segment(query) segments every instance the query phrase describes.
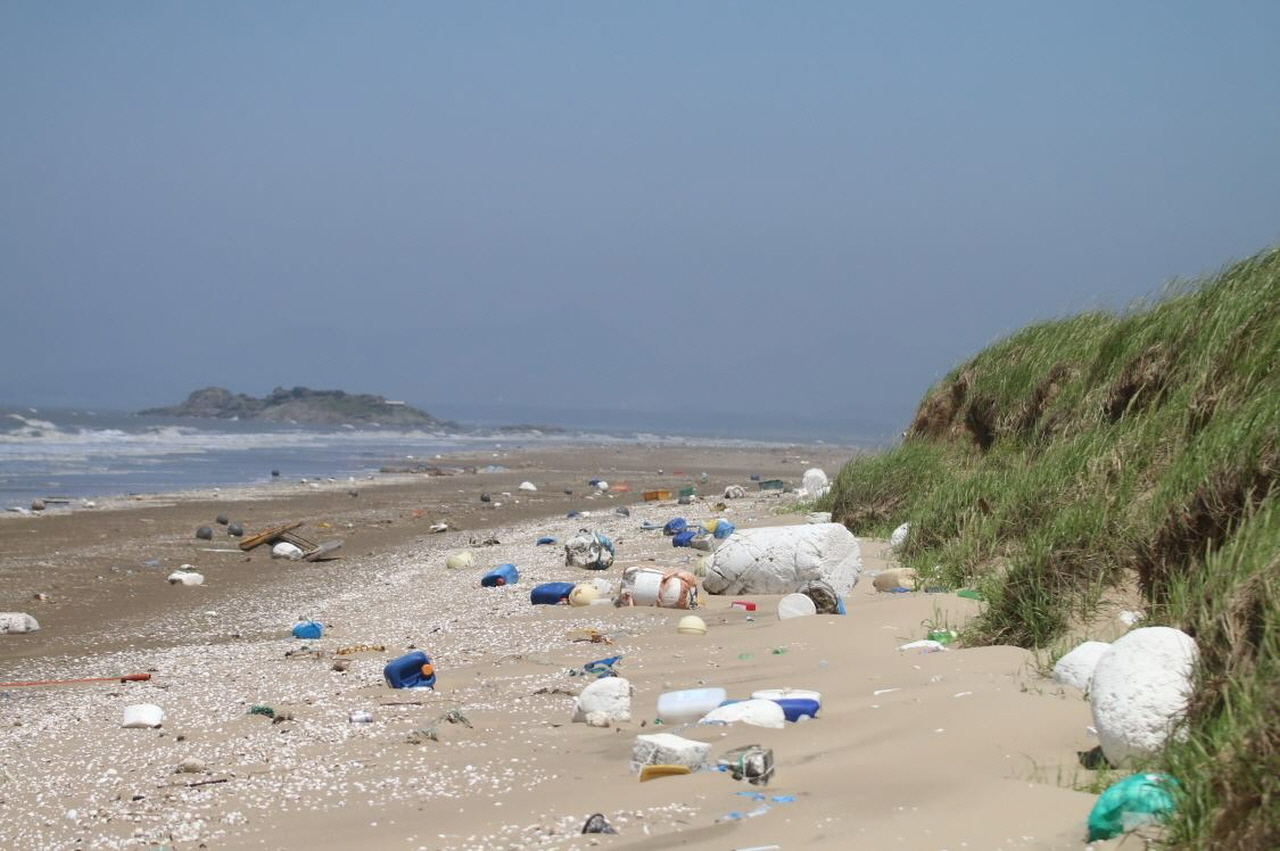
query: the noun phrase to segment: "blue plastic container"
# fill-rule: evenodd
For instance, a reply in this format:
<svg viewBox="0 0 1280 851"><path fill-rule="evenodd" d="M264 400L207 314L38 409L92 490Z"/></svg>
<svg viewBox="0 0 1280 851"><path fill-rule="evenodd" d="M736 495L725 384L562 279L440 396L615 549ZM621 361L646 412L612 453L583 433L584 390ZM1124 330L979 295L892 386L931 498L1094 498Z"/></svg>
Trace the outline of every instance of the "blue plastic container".
<svg viewBox="0 0 1280 851"><path fill-rule="evenodd" d="M483 576L480 583L482 587L496 587L517 584L519 577L518 571L513 564L502 564L492 569Z"/></svg>
<svg viewBox="0 0 1280 851"><path fill-rule="evenodd" d="M794 722L803 716L816 717L820 707L819 701L810 699L792 698L784 698L774 700L783 710L787 721Z"/></svg>
<svg viewBox="0 0 1280 851"><path fill-rule="evenodd" d="M390 661L384 668L384 677L388 685L393 688L434 688L436 676L428 656L423 651L415 651Z"/></svg>
<svg viewBox="0 0 1280 851"><path fill-rule="evenodd" d="M556 542L556 538L548 536L544 536L537 539L536 544L537 546L548 545L554 545Z"/></svg>
<svg viewBox="0 0 1280 851"><path fill-rule="evenodd" d="M313 640L321 638L323 634L323 625L315 621L307 621L294 626L292 630L292 634L294 638L309 640Z"/></svg>
<svg viewBox="0 0 1280 851"><path fill-rule="evenodd" d="M673 547L691 547L691 541L698 535L698 531L690 529L676 533L672 539Z"/></svg>
<svg viewBox="0 0 1280 851"><path fill-rule="evenodd" d="M530 594L531 603L535 605L553 605L566 602L576 583L570 582L553 582L539 585L533 588Z"/></svg>
<svg viewBox="0 0 1280 851"><path fill-rule="evenodd" d="M677 517L667 522L664 527L664 534L673 536L685 530L688 525L687 521L683 518Z"/></svg>

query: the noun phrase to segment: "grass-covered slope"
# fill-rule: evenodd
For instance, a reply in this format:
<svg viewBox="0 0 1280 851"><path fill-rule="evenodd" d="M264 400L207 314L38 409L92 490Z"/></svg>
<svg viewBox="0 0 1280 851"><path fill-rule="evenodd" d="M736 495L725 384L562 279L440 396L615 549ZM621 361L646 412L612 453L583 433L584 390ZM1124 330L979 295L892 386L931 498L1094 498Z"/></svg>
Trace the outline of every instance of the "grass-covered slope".
<svg viewBox="0 0 1280 851"><path fill-rule="evenodd" d="M989 602L967 640L1046 648L1114 587L1138 587L1148 603L1148 622L1179 626L1197 638L1203 657L1185 745L1172 746L1166 760L1188 789L1170 838L1182 847L1280 848L1280 515L1280 250L1272 249L1124 315L1091 313L1031 326L989 347L951 373L925 396L902 444L886 454L852 460L836 477L831 510L856 533L885 535L901 521L913 523L904 558L939 582L979 586Z"/></svg>

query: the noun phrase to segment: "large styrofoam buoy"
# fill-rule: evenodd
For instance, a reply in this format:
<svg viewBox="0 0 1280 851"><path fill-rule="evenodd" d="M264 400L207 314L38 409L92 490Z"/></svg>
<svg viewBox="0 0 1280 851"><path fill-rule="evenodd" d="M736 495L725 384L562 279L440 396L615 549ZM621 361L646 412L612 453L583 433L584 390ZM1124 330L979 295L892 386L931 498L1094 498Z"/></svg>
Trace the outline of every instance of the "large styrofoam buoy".
<svg viewBox="0 0 1280 851"><path fill-rule="evenodd" d="M1094 641L1086 641L1077 646L1059 659L1052 669L1052 679L1059 684L1070 685L1083 691L1088 691L1095 670L1099 661L1112 648L1109 643Z"/></svg>
<svg viewBox="0 0 1280 851"><path fill-rule="evenodd" d="M1185 711L1192 684L1191 678L1198 651L1193 639L1182 631L1168 627L1149 627L1135 630L1119 638L1098 661L1090 686L1090 701L1094 723L1104 755L1112 765L1120 766L1134 758L1140 758L1157 754L1172 734Z"/></svg>
<svg viewBox="0 0 1280 851"><path fill-rule="evenodd" d="M703 587L710 594L785 594L795 591L811 580L824 580L841 595L847 595L857 582L862 567L858 540L839 522L736 530L708 560Z"/></svg>

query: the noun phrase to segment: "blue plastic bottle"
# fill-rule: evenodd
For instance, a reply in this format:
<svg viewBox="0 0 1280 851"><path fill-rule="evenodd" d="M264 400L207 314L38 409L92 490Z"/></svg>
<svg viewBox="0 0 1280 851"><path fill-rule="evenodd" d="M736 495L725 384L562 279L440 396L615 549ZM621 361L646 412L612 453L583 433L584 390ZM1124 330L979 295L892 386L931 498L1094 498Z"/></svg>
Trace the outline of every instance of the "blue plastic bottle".
<svg viewBox="0 0 1280 851"><path fill-rule="evenodd" d="M384 668L384 677L388 685L393 688L419 688L423 687L434 688L436 676L428 656L423 651L415 651L390 661Z"/></svg>
<svg viewBox="0 0 1280 851"><path fill-rule="evenodd" d="M323 634L323 625L315 621L307 621L294 626L292 630L293 637L306 640L313 640L321 638Z"/></svg>
<svg viewBox="0 0 1280 851"><path fill-rule="evenodd" d="M530 594L531 603L535 605L555 605L566 601L575 586L573 582L552 582L542 584L533 588Z"/></svg>
<svg viewBox="0 0 1280 851"><path fill-rule="evenodd" d="M481 587L494 587L517 584L519 576L516 567L511 564L502 564L487 572L481 579Z"/></svg>

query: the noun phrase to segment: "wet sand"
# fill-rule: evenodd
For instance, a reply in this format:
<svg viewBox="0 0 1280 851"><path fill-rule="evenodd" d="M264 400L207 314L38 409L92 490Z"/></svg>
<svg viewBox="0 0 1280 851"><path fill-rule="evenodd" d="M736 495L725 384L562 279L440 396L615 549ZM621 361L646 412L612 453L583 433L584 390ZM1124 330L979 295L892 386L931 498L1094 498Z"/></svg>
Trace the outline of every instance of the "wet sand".
<svg viewBox="0 0 1280 851"><path fill-rule="evenodd" d="M144 683L3 689L2 848L565 848L592 845L625 848L1079 848L1092 796L1069 788L1087 779L1076 752L1092 748L1088 705L1078 693L1043 680L1029 652L999 646L911 656L895 649L936 623L961 624L979 605L951 594L876 594L867 575L891 563L881 542L863 541L864 577L848 600L848 615L778 621L775 597L757 596L754 616L729 607L730 599L703 595L707 636L677 635L678 610L530 606L527 592L535 583L597 576L563 564L563 548L533 546L540 534L563 539L585 525L617 541L613 580L632 563L689 568L698 552L674 549L661 533L640 531L643 520L729 518L740 527L806 522L789 495L758 492L715 509L726 484L752 485L750 472L798 483L808 465L834 474L849 452L838 450L762 451L630 447L449 459L454 466L508 465L510 473L398 478L393 483L347 482L133 500L129 506L0 521L0 608L35 614L43 629L32 636L0 636L3 681L153 673ZM768 687L815 688L824 694L820 717L779 730L695 726L673 731L712 744L712 759L738 744L771 746L779 767L771 785L757 788L710 771L639 784L628 763L635 734L674 730L654 724L654 706L661 691L705 685L724 686L734 698ZM342 538L341 558L316 564L271 561L265 552L208 552L234 546L220 526L211 545L192 536L221 512L253 528L302 519L308 539ZM634 690L632 722L604 730L570 722L573 697L586 681L565 671L618 652ZM434 692L396 692L382 683L382 665L413 646L429 652L440 676ZM640 502L643 489L687 485L705 471L707 500L690 507ZM160 730L121 730L122 707L145 702L163 706L167 719ZM517 563L522 577L513 588L480 589L480 567ZM480 566L463 574L443 567L447 554L492 536L502 543L474 548ZM451 708L462 711L471 727L438 722L439 741L406 741ZM308 643L288 637L291 625L305 616L325 623L325 637ZM186 562L206 576L203 587L170 586L163 578ZM582 822L602 811L620 834L578 837ZM585 482L597 476L633 487L629 493L595 497ZM571 641L569 632L594 627L616 642L610 646ZM358 645L385 647L351 654L347 671L332 670L336 651ZM247 713L258 704L271 706L283 722ZM184 758L202 762L199 773L173 773ZM371 724L348 723L352 711L372 712ZM536 494L516 490L523 479L538 485ZM427 527L442 520L451 530L433 535Z"/></svg>

